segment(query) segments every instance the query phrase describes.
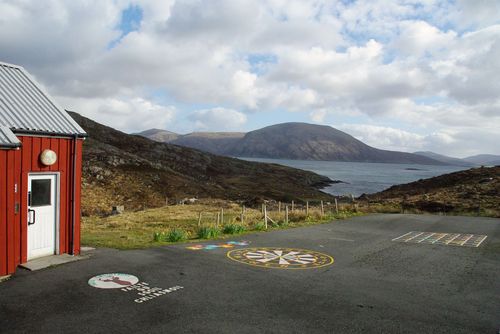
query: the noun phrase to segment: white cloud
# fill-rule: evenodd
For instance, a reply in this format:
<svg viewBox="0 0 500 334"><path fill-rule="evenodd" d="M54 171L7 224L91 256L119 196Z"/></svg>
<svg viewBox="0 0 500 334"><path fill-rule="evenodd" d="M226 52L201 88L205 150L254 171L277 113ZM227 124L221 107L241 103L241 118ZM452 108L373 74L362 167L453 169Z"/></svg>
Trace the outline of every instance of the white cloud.
<svg viewBox="0 0 500 334"><path fill-rule="evenodd" d="M378 148L392 150L413 152L423 149L426 138L422 135L394 128L374 125L362 124L343 124L337 127L337 128L348 133L367 144Z"/></svg>
<svg viewBox="0 0 500 334"><path fill-rule="evenodd" d="M395 41L393 46L406 55L415 56L421 56L427 52L431 52L444 49L450 46L453 42L457 35L454 31L443 32L437 28L424 21L403 21L400 25L400 32L398 37Z"/></svg>
<svg viewBox="0 0 500 334"><path fill-rule="evenodd" d="M198 130L223 131L239 129L246 123L247 119L246 115L235 110L223 108L214 108L210 109L198 110L188 115L188 119L194 123L194 127Z"/></svg>
<svg viewBox="0 0 500 334"><path fill-rule="evenodd" d="M482 146L480 152L494 152L498 144L498 132L496 128L492 127L485 127L479 135L474 127L447 128L425 134L421 134L390 127L368 124L343 124L337 127L337 128L374 147L382 149L411 152L420 151L433 151L445 155L459 157L464 157L477 154L477 138L481 136Z"/></svg>
<svg viewBox="0 0 500 334"><path fill-rule="evenodd" d="M462 26L467 28L474 27L484 27L492 24L496 24L500 23L499 12L500 14L500 3L495 0L458 0L458 6L456 16L456 22Z"/></svg>
<svg viewBox="0 0 500 334"><path fill-rule="evenodd" d="M136 132L152 128L160 128L167 129L171 127L175 118L177 111L175 107L171 106L164 106L140 97L102 98L96 98L92 99L86 98L72 98L58 97L57 100L69 110L73 110L88 115L92 115L92 119L101 123L123 131Z"/></svg>
<svg viewBox="0 0 500 334"><path fill-rule="evenodd" d="M311 120L316 123L324 123L327 115L328 114L326 110L318 110L310 112L310 116Z"/></svg>
<svg viewBox="0 0 500 334"><path fill-rule="evenodd" d="M28 1L0 0L0 60L23 65L64 102L90 117L129 131L158 122L173 129L187 117L201 128L222 128L219 123L211 122L218 114L213 111L187 116L180 106L216 105L233 117L225 128L246 126L246 117L260 117L258 112L292 111L303 114L303 118L323 123L331 117L344 120L357 117L379 124L400 124L406 128L416 127L428 141L421 145L460 149L460 133L477 134L463 150L484 150L491 136L500 140L500 135L488 132L490 137L482 137L483 129L500 128L500 23L499 4L493 1L381 0L347 2L338 0L217 0L209 2L198 0L179 1L171 0L66 1L62 0ZM139 6L144 14L138 30L125 35L117 45L109 46L123 33L118 29L122 12L132 4ZM396 138L394 142L379 139L382 146L401 147L412 143L386 131L386 137ZM455 140L443 145L444 137L435 142L429 139L435 133L445 133ZM168 96L162 103L151 97L151 91ZM259 55L265 55L267 59L259 60Z"/></svg>

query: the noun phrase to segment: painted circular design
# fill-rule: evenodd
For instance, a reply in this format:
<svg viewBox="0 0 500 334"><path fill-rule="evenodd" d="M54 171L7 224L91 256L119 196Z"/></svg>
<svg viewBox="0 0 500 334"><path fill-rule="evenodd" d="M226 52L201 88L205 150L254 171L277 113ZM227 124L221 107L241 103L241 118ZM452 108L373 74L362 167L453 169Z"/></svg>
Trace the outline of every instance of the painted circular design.
<svg viewBox="0 0 500 334"><path fill-rule="evenodd" d="M49 149L45 149L40 155L40 160L42 163L43 164L47 166L50 166L56 163L57 161L57 153Z"/></svg>
<svg viewBox="0 0 500 334"><path fill-rule="evenodd" d="M250 248L233 250L228 252L226 256L235 261L254 266L267 268L286 269L310 269L323 267L333 264L334 260L331 256L314 251L294 248L285 248L268 247L264 248Z"/></svg>
<svg viewBox="0 0 500 334"><path fill-rule="evenodd" d="M119 273L110 273L108 274L104 274L92 277L88 282L89 285L96 288L105 289L115 289L122 288L133 285L139 282L139 279L135 276L127 274Z"/></svg>

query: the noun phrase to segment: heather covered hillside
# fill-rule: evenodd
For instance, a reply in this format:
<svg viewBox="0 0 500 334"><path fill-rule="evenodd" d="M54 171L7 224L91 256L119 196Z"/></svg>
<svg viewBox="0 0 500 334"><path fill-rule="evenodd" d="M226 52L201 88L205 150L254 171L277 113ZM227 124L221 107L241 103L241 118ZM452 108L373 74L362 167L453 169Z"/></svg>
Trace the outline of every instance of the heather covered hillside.
<svg viewBox="0 0 500 334"><path fill-rule="evenodd" d="M438 213L459 213L500 217L500 166L494 167L481 167L443 175L406 184L391 187L379 193L362 196L362 200L372 203L386 204L399 206L404 209Z"/></svg>

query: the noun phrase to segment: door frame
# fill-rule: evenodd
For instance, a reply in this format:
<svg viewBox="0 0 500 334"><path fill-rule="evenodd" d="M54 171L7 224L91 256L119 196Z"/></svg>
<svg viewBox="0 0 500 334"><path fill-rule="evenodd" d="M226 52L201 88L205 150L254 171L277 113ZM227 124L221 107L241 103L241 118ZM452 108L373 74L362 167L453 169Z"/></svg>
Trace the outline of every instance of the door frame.
<svg viewBox="0 0 500 334"><path fill-rule="evenodd" d="M55 231L54 230L55 235L54 242L55 242L54 249L54 254L59 255L60 253L60 190L60 172L54 172L29 172L27 175L27 185L26 189L29 189L28 183L31 181L30 178L32 176L45 176L43 175L51 176L55 176L55 184L54 188L55 194ZM26 213L26 218L27 218L25 222L27 230L27 237L26 252L28 261L33 260L29 258L29 241L28 224L29 214L28 210L30 206L28 202L28 190L25 195L27 199L26 204L27 202Z"/></svg>

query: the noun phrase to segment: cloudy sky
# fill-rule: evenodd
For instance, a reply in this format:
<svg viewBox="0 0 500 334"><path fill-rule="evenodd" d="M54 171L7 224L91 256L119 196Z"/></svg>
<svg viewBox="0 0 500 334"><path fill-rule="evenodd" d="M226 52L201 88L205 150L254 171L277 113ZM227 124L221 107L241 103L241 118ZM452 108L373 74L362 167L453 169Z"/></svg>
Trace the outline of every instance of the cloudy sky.
<svg viewBox="0 0 500 334"><path fill-rule="evenodd" d="M347 132L375 147L405 151L428 150L460 157L481 153L500 154L500 1L494 0L396 0L333 1L236 0L186 1L148 0L140 1L0 0L0 61L22 65L40 81L62 106L126 132L133 132L155 127L182 133L194 131L246 131L281 122L296 121L330 125Z"/></svg>

